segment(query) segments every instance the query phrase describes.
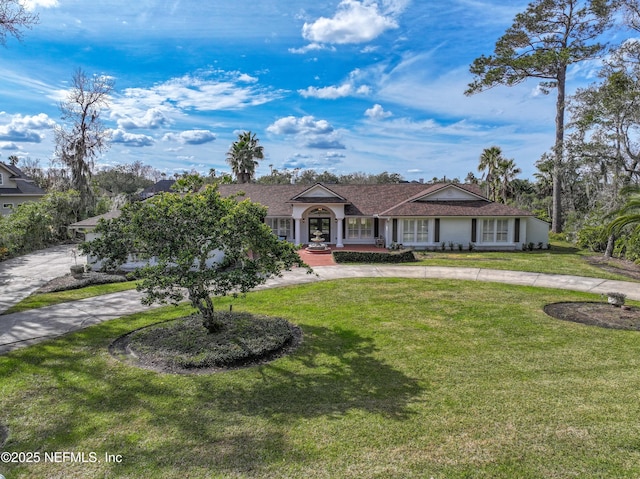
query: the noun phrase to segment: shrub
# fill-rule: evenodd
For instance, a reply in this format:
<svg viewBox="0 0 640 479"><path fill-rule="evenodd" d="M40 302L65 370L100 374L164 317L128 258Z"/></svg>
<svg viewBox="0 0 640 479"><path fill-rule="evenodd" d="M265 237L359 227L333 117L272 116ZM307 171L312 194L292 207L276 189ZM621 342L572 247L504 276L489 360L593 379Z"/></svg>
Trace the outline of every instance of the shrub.
<svg viewBox="0 0 640 479"><path fill-rule="evenodd" d="M596 226L586 225L581 228L578 232L576 240L577 245L581 248L586 248L596 252L601 252L605 251L607 244L607 237L605 231L605 226L601 225Z"/></svg>
<svg viewBox="0 0 640 479"><path fill-rule="evenodd" d="M398 253L380 252L367 252L345 251L337 251L333 252L333 257L337 263L393 263L414 262L416 260L413 250L406 250Z"/></svg>
<svg viewBox="0 0 640 479"><path fill-rule="evenodd" d="M17 207L14 213L6 217L0 217L0 247L6 249L8 256L34 251L70 238L66 227L77 219L79 199L79 194L73 190L64 193L58 192L46 194L40 201L22 204Z"/></svg>

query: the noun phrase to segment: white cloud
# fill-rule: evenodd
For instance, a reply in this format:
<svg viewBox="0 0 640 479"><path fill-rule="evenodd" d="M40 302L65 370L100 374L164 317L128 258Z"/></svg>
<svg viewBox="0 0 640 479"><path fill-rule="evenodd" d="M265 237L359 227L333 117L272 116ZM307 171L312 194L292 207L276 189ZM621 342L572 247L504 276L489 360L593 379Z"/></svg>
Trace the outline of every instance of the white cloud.
<svg viewBox="0 0 640 479"><path fill-rule="evenodd" d="M303 54L307 53L311 51L318 51L323 50L336 51L335 47L325 45L313 42L303 47L299 48L289 48L289 53L299 54Z"/></svg>
<svg viewBox="0 0 640 479"><path fill-rule="evenodd" d="M320 43L353 44L368 42L378 37L387 30L397 28L398 24L392 16L380 12L376 2L351 0L344 0L338 5L338 9L332 18L321 17L312 23L305 23L302 30L303 37L310 42ZM398 10L399 2L385 2L394 8L390 13Z"/></svg>
<svg viewBox="0 0 640 479"><path fill-rule="evenodd" d="M27 10L34 10L38 7L47 8L52 8L60 6L58 0L25 0L24 5Z"/></svg>
<svg viewBox="0 0 640 479"><path fill-rule="evenodd" d="M354 95L369 95L371 92L371 88L366 85L358 85L359 79L364 76L360 69L356 69L351 72L348 79L341 86L313 87L309 87L305 89L298 90L299 94L306 98L311 97L323 99L336 99Z"/></svg>
<svg viewBox="0 0 640 479"><path fill-rule="evenodd" d="M143 108L163 108L167 111L186 110L204 111L237 110L252 106L257 106L274 100L280 97L282 93L257 86L257 79L249 75L238 72L227 73L221 71L205 72L197 76L189 75L172 79L149 88L131 88L124 90L123 97L114 100L115 107L125 111Z"/></svg>
<svg viewBox="0 0 640 479"><path fill-rule="evenodd" d="M279 119L267 128L267 131L273 133L283 135L314 134L325 134L333 132L334 128L325 120L317 120L312 116L306 116L299 118L292 116Z"/></svg>
<svg viewBox="0 0 640 479"><path fill-rule="evenodd" d="M238 76L238 81L248 83L256 83L258 80L258 78L250 76L251 75L240 73Z"/></svg>
<svg viewBox="0 0 640 479"><path fill-rule="evenodd" d="M370 118L374 120L381 120L389 117L393 115L390 111L385 111L383 107L379 104L375 104L372 108L370 108L365 111L365 115Z"/></svg>
<svg viewBox="0 0 640 479"><path fill-rule="evenodd" d="M305 147L317 149L345 149L340 137L340 133L334 130L333 126L325 120L317 120L312 116L306 116L299 118L292 116L279 119L267 128L267 132L279 135L293 136Z"/></svg>
<svg viewBox="0 0 640 479"><path fill-rule="evenodd" d="M216 140L216 135L212 132L208 130L188 130L178 133L168 133L164 135L163 140L168 141L176 141L182 144L198 145L211 142Z"/></svg>
<svg viewBox="0 0 640 479"><path fill-rule="evenodd" d="M156 129L167 125L169 121L162 108L154 107L148 110L141 116L132 117L128 115L117 120L118 127L125 130L138 129Z"/></svg>
<svg viewBox="0 0 640 479"><path fill-rule="evenodd" d="M111 130L111 141L114 143L119 143L124 144L128 146L135 147L141 147L152 146L155 142L153 138L149 136L141 134L134 134L126 132L120 129Z"/></svg>
<svg viewBox="0 0 640 479"><path fill-rule="evenodd" d="M43 130L50 130L56 123L45 114L42 113L37 115L31 116L27 115L23 116L19 114L13 116L8 124L0 126L0 140L14 142L28 142L39 143L44 139L44 135L38 131ZM6 114L0 115L5 116Z"/></svg>

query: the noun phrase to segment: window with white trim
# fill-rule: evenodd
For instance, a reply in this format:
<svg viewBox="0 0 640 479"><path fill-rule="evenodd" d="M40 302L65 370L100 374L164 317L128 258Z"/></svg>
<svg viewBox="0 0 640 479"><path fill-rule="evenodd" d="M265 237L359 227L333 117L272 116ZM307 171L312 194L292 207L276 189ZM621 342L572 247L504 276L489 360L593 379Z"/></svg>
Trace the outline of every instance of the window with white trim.
<svg viewBox="0 0 640 479"><path fill-rule="evenodd" d="M496 242L508 242L508 219L496 219Z"/></svg>
<svg viewBox="0 0 640 479"><path fill-rule="evenodd" d="M346 227L347 239L358 239L373 238L373 218L346 218Z"/></svg>
<svg viewBox="0 0 640 479"><path fill-rule="evenodd" d="M403 233L402 235L403 243L424 243L428 242L428 219L404 219L402 224L403 228Z"/></svg>
<svg viewBox="0 0 640 479"><path fill-rule="evenodd" d="M482 241L486 243L491 243L508 242L508 219L484 219L482 228Z"/></svg>
<svg viewBox="0 0 640 479"><path fill-rule="evenodd" d="M3 173L0 173L0 185L4 184L3 183Z"/></svg>
<svg viewBox="0 0 640 479"><path fill-rule="evenodd" d="M2 206L3 209L12 209L14 208L14 204L12 203L4 203Z"/></svg>
<svg viewBox="0 0 640 479"><path fill-rule="evenodd" d="M266 223L272 230L275 235L280 237L284 237L288 240L293 240L292 229L292 218L267 218Z"/></svg>

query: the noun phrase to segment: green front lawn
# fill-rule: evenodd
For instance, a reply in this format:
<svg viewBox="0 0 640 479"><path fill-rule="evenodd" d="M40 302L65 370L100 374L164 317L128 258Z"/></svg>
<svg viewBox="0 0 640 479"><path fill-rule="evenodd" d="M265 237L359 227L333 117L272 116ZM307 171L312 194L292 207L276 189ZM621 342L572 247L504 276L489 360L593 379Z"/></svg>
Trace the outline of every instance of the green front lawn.
<svg viewBox="0 0 640 479"><path fill-rule="evenodd" d="M597 253L581 250L568 243L554 242L550 250L542 250L507 252L457 251L448 251L422 252L417 252L420 265L431 266L461 267L520 271L572 275L629 281L633 280L620 274L610 273L598 267L589 264L585 258L589 256L601 256L601 253Z"/></svg>
<svg viewBox="0 0 640 479"><path fill-rule="evenodd" d="M601 299L596 295L475 282L378 279L362 279L325 282L257 292L234 302L234 309L283 317L303 327L305 341L295 353L264 366L210 375L165 375L135 368L111 358L106 348L115 337L144 325L185 314L187 309L166 308L109 322L0 357L0 424L9 427L10 435L4 451L49 453L59 451L97 453L98 462L71 463L0 464L0 473L7 477L248 478L481 478L599 477L632 478L640 477L640 333L608 330L555 320L541 312L546 302ZM104 454L122 455L122 462L105 463ZM216 302L223 309L231 299Z"/></svg>
<svg viewBox="0 0 640 479"><path fill-rule="evenodd" d="M556 274L565 274L628 281L635 281L631 278L618 274L610 273L587 263L585 257L595 254L577 249L568 243L553 243L551 250L538 250L523 252L496 252L440 251L428 253L418 252L419 263L404 263L408 266L414 266L419 265L510 270ZM29 296L2 314L9 314L52 305L135 288L136 282L127 282L93 286L56 293L36 294Z"/></svg>

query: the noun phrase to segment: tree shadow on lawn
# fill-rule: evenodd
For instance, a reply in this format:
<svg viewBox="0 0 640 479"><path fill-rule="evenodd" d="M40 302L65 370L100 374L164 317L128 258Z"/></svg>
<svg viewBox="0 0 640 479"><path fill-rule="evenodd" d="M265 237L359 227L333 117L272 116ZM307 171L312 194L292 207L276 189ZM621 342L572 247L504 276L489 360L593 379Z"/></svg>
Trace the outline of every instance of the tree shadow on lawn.
<svg viewBox="0 0 640 479"><path fill-rule="evenodd" d="M14 374L18 374L22 360L29 371L29 386L20 387L18 397L0 399L0 409L4 409L0 422L10 425L10 435L4 450L84 450L88 447L126 456L126 462L104 466L115 472L148 468L158 471L202 467L220 471L260 470L270 462L305 452L294 452L285 437L286 427L304 419L324 417L336 419L356 410L396 420L406 420L412 417L407 405L423 390L418 381L395 369L378 357L374 340L350 330L304 326L304 343L292 355L258 367L206 375L169 375L138 369L115 360L107 353L107 343L118 334L109 334L108 324L100 325L101 338L83 331L39 346L39 354L17 354L12 360L18 365ZM9 368L0 367L0 371L12 375ZM19 418L30 417L27 425Z"/></svg>

